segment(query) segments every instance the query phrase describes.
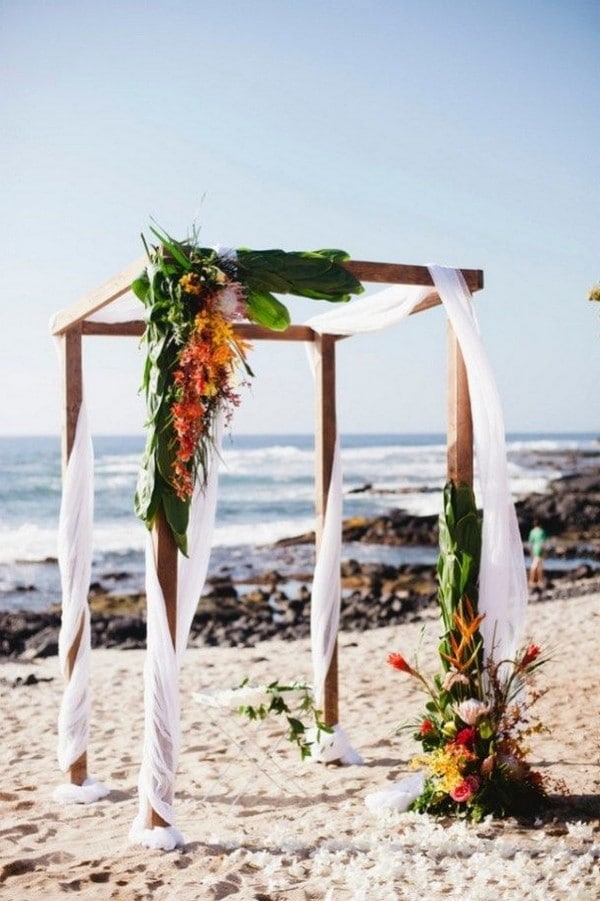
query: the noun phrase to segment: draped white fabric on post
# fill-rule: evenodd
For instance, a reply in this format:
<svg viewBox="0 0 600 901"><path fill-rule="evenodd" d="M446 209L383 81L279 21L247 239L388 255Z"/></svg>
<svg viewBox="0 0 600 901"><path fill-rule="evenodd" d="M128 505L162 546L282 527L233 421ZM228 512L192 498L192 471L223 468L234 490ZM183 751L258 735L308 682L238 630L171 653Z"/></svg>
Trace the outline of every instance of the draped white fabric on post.
<svg viewBox="0 0 600 901"><path fill-rule="evenodd" d="M341 597L340 568L341 562L342 478L339 442L339 438L336 438L330 485L328 493L325 519L313 579L310 616L310 631L313 668L313 690L315 703L318 708L323 709L325 694L325 681L335 645L338 632Z"/></svg>
<svg viewBox="0 0 600 901"><path fill-rule="evenodd" d="M62 592L62 615L59 639L59 662L66 684L58 719L58 760L61 770L66 772L87 749L90 712L90 614L87 600L91 573L94 485L93 477L94 461L93 449L84 402L79 411L74 440L64 478L58 530L58 555ZM55 789L54 798L64 803L88 803L106 795L109 790L90 776L83 786L69 784ZM71 649L79 638L77 654L71 665L68 660Z"/></svg>
<svg viewBox="0 0 600 901"><path fill-rule="evenodd" d="M504 421L500 399L494 376L480 337L470 294L460 271L431 265L430 271L455 333L465 361L472 409L474 448L477 464L483 514L482 545L478 609L485 616L480 629L484 643L484 653L498 661L513 658L522 640L528 595L523 547L509 485Z"/></svg>
<svg viewBox="0 0 600 901"><path fill-rule="evenodd" d="M174 649L168 626L165 601L158 577L152 535L148 533L146 545L147 648L145 668L145 728L142 761L139 777L139 811L130 831L130 841L152 848L170 850L183 844L183 837L176 827L173 806L175 777L180 747L180 714L178 684L178 674L187 645L190 627L207 574L216 508L221 427L220 423L209 466L207 483L204 489L196 488L191 506L188 534L188 558L179 555L177 597L177 637ZM171 826L148 828L151 808Z"/></svg>
<svg viewBox="0 0 600 901"><path fill-rule="evenodd" d="M513 654L521 638L527 595L524 556L509 488L503 419L500 401L494 378L479 335L469 292L459 271L432 265L430 272L454 329L464 357L472 402L474 442L484 513L479 609L485 616L482 632L486 653L502 659ZM316 566L320 577L314 581L312 599L312 618L319 628L319 636L312 638L313 663L316 690L322 691L320 684L329 666L334 642L334 625L338 623L340 596L332 587L339 578L339 551L341 544L342 474L338 460L331 482L322 541ZM401 323L431 291L429 287L391 286L373 295L358 299L347 306L337 306L323 314L309 319L306 324L320 334L353 335L380 330Z"/></svg>

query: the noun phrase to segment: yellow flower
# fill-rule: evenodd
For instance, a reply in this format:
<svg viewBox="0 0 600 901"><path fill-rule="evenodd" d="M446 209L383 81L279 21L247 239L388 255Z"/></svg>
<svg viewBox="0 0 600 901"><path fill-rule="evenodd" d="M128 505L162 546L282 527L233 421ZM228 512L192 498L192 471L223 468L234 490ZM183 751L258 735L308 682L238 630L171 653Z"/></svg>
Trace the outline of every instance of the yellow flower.
<svg viewBox="0 0 600 901"><path fill-rule="evenodd" d="M192 272L184 274L179 280L179 283L183 291L189 294L199 295L203 292L203 287L197 274Z"/></svg>
<svg viewBox="0 0 600 901"><path fill-rule="evenodd" d="M450 743L444 747L436 749L428 754L415 757L411 763L411 767L418 767L427 766L441 791L445 793L451 792L461 784L464 778L464 768L473 755L465 748Z"/></svg>

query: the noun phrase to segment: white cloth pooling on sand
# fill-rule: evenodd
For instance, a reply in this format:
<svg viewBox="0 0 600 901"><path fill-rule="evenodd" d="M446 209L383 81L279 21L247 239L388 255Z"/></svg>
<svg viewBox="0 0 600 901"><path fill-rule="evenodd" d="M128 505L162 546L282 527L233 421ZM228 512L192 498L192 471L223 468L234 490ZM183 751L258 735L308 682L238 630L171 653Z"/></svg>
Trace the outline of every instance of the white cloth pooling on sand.
<svg viewBox="0 0 600 901"><path fill-rule="evenodd" d="M105 797L110 793L108 788L101 782L96 779L92 776L88 776L81 785L66 783L57 787L53 793L53 799L58 802L64 804L86 804L93 803Z"/></svg>

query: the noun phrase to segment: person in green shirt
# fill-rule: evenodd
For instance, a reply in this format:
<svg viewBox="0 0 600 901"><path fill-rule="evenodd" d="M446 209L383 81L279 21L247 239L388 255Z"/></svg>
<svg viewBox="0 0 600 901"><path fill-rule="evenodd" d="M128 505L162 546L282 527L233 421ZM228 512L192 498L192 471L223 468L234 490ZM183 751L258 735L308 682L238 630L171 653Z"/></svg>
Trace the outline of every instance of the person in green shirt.
<svg viewBox="0 0 600 901"><path fill-rule="evenodd" d="M545 547L548 536L538 520L535 520L533 527L530 531L528 537L528 544L530 548L531 556L531 563L529 575L529 587L534 588L543 588L544 584L543 562L545 554Z"/></svg>

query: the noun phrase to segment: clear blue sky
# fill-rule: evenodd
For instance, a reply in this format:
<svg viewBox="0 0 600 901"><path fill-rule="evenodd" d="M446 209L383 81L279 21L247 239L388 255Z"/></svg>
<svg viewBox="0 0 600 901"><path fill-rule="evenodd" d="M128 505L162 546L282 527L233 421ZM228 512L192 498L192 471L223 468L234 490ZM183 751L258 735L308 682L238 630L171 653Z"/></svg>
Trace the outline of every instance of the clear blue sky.
<svg viewBox="0 0 600 901"><path fill-rule="evenodd" d="M141 255L140 233L152 217L179 238L197 221L206 243L299 249L339 246L361 259L483 268L487 289L476 299L482 333L497 376L508 430L600 430L600 307L586 301L590 286L600 279L599 83L600 5L596 0L506 0L502 2L279 0L113 2L0 0L0 122L2 318L0 333L0 434L55 433L60 430L60 385L57 359L48 330L49 317ZM339 352L339 413L343 431L424 431L445 429L445 348L443 315L439 309L413 318L392 332L344 341ZM255 348L255 387L238 412L234 430L241 432L308 431L312 428L312 390L303 348L268 344ZM143 407L137 391L142 361L134 339L86 339L86 385L93 427L97 433L134 432L142 428ZM297 322L326 305L294 300L289 304Z"/></svg>

